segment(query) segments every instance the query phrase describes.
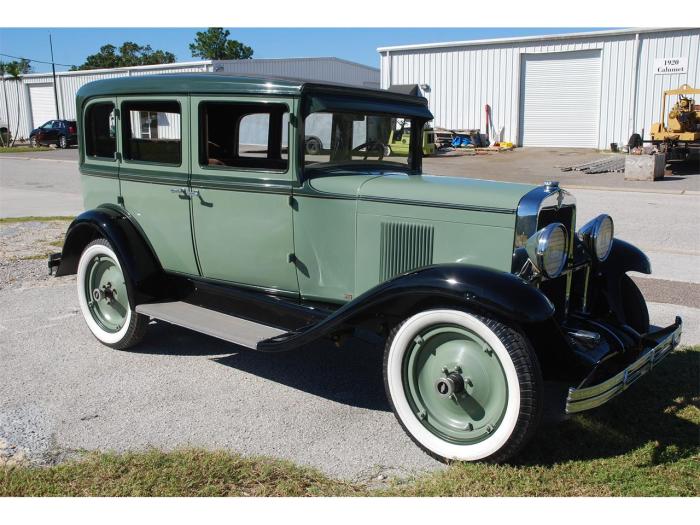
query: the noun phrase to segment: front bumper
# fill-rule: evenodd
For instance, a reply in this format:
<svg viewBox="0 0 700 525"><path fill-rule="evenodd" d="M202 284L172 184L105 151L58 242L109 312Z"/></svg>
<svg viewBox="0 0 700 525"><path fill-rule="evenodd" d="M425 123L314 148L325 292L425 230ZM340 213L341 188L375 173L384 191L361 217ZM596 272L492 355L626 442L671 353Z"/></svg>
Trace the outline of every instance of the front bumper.
<svg viewBox="0 0 700 525"><path fill-rule="evenodd" d="M577 413L600 406L621 393L645 374L650 371L674 349L679 345L682 329L682 320L677 316L674 324L646 337L655 339L655 345L644 351L638 359L614 376L600 383L594 385L576 388L569 388L565 410L567 414Z"/></svg>

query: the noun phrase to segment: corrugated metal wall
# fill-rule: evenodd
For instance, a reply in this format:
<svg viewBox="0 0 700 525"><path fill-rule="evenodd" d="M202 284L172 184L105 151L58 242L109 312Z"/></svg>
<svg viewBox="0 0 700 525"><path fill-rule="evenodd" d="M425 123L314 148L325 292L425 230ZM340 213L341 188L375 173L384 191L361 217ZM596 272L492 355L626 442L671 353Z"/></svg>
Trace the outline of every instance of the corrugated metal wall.
<svg viewBox="0 0 700 525"><path fill-rule="evenodd" d="M62 119L76 119L75 102L76 94L80 87L90 82L108 78L154 74L178 73L212 71L211 61L204 61L199 63L172 64L155 67L143 67L93 71L63 72L57 73L57 85L59 112ZM3 88L7 88L11 132L21 140L26 139L33 128L31 106L28 89L28 85L39 84L53 84L52 75L48 74L32 74L23 76L20 81L9 80L6 76ZM0 87L0 119L3 123L7 120L4 97ZM19 131L17 131L17 99L16 90L18 86L20 93L20 110Z"/></svg>
<svg viewBox="0 0 700 525"><path fill-rule="evenodd" d="M700 29L639 33L638 55L638 74L635 80L635 34L610 35L468 46L386 51L381 53L381 79L383 88L396 84L428 84L429 90L424 93L435 116L435 125L452 129L473 128L486 129L484 104L491 104L493 124L496 129L504 128L504 140L518 142L521 62L523 54L531 53L550 53L592 49L601 49L601 96L598 147L606 150L611 142L626 144L631 133L644 131L647 139L651 123L659 120L662 91L685 83L700 87ZM655 75L653 69L654 58L675 57L688 56L688 69L686 74ZM637 96L634 102L635 82ZM631 112L633 101L636 108Z"/></svg>
<svg viewBox="0 0 700 525"><path fill-rule="evenodd" d="M301 79L334 82L374 88L379 88L379 69L335 58L323 58L261 59L246 60L213 61L106 70L71 72L62 72L57 74L57 88L60 117L66 119L74 119L76 115L75 108L75 97L79 88L85 84L97 80L118 77L157 74L211 71L230 73L293 77ZM52 74L31 74L23 77L19 82L6 79L0 90L0 122L7 122L8 116L3 90L6 90L9 109L10 130L20 139L26 139L33 127L30 101L27 86L31 84L52 84ZM17 125L17 88L19 88L19 129Z"/></svg>
<svg viewBox="0 0 700 525"><path fill-rule="evenodd" d="M379 88L380 82L380 73L378 69L332 57L314 58L264 59L219 61L213 63L214 71L219 72L258 75L299 78L304 80L334 82L348 84L362 87Z"/></svg>

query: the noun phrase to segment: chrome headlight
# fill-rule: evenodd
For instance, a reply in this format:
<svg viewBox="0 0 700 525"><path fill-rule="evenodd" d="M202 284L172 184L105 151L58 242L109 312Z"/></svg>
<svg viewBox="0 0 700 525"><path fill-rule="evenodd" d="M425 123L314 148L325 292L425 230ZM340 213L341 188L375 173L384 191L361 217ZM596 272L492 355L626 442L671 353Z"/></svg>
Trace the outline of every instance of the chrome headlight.
<svg viewBox="0 0 700 525"><path fill-rule="evenodd" d="M606 260L609 255L612 248L614 233L614 224L612 218L608 215L602 214L587 223L579 230L578 235L579 239L584 243L590 253L595 257L598 262L602 262Z"/></svg>
<svg viewBox="0 0 700 525"><path fill-rule="evenodd" d="M526 247L528 255L534 266L548 278L555 278L559 276L564 269L567 261L568 253L568 241L566 228L560 223L553 223L540 230L528 239Z"/></svg>

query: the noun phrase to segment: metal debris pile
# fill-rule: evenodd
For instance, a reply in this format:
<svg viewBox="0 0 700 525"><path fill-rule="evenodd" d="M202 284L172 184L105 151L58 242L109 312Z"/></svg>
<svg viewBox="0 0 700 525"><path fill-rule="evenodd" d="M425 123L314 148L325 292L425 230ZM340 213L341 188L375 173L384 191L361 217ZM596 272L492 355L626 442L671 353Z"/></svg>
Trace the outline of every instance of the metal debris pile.
<svg viewBox="0 0 700 525"><path fill-rule="evenodd" d="M567 172L570 171L579 171L588 174L597 174L611 172L624 172L625 168L625 157L621 155L616 155L611 157L606 157L585 163L561 168L561 171Z"/></svg>

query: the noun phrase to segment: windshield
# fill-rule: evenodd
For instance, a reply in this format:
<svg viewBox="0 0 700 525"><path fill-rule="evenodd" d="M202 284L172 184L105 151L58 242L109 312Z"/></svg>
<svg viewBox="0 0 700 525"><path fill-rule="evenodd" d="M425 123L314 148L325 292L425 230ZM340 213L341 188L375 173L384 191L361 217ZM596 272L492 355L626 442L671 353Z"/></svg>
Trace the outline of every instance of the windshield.
<svg viewBox="0 0 700 525"><path fill-rule="evenodd" d="M345 167L370 164L395 168L410 168L410 130L412 119L408 117L341 112L316 112L307 116L304 125L304 165L309 168L318 168L343 165Z"/></svg>

